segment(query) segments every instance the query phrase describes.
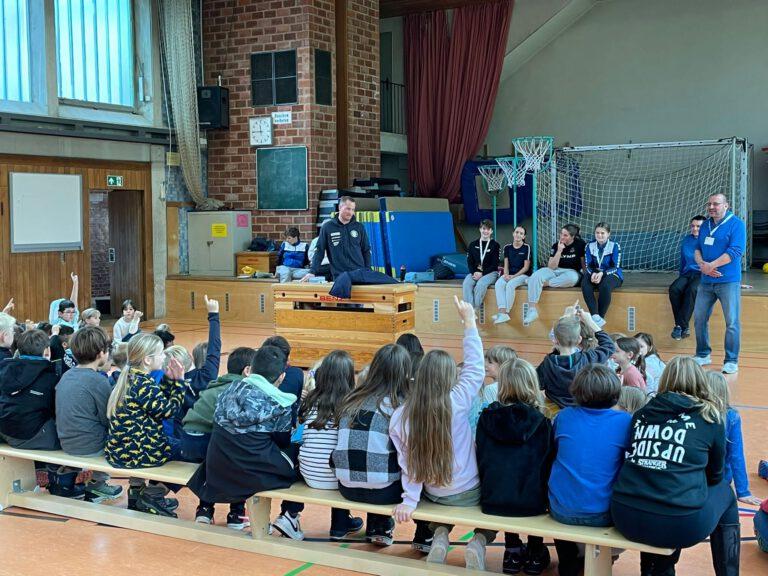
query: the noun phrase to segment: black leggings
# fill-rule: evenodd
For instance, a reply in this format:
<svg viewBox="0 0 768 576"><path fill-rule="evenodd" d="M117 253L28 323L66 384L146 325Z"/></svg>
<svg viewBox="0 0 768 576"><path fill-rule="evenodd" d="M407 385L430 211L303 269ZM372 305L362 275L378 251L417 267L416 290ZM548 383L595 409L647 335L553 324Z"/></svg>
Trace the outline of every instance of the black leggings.
<svg viewBox="0 0 768 576"><path fill-rule="evenodd" d="M669 557L643 553L641 557L642 564L654 563L658 571L661 564L674 565L679 557L679 549L691 547L706 539L720 525L739 524L739 513L734 493L727 481L722 481L718 484L708 487L707 499L702 507L684 515L666 515L625 505L613 500L611 508L612 518L617 529L627 539L652 546L677 549L677 552Z"/></svg>
<svg viewBox="0 0 768 576"><path fill-rule="evenodd" d="M687 331L693 313L697 291L701 277L699 273L690 273L683 276L679 276L668 288L669 298L675 320L675 325Z"/></svg>
<svg viewBox="0 0 768 576"><path fill-rule="evenodd" d="M610 275L604 274L599 284L595 284L591 281L589 273L585 273L582 278L581 286L584 299L590 314L597 314L604 319L611 304L612 291L622 285L622 281L618 276L611 274ZM598 289L598 297L597 301L595 300L594 289Z"/></svg>

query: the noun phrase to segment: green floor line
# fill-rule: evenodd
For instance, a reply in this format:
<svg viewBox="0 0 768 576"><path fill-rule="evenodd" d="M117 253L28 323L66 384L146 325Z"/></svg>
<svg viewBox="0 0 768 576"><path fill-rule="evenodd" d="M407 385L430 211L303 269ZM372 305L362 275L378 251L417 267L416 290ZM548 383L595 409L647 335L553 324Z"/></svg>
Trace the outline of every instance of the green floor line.
<svg viewBox="0 0 768 576"><path fill-rule="evenodd" d="M464 535L459 538L459 541L463 542L469 540L473 537L474 533L474 531L470 531ZM449 546L448 548L448 552L449 552L455 547L453 546Z"/></svg>
<svg viewBox="0 0 768 576"><path fill-rule="evenodd" d="M310 568L315 565L312 563L305 563L297 568L285 573L284 576L294 576Z"/></svg>

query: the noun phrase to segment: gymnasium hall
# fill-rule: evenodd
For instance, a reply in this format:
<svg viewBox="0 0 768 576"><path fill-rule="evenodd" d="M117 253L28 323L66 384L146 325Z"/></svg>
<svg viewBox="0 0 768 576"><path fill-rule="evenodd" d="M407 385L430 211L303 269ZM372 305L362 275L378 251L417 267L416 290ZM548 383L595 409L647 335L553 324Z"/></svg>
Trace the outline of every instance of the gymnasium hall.
<svg viewBox="0 0 768 576"><path fill-rule="evenodd" d="M768 1L755 0L0 0L0 575L394 575L727 576L768 574L768 342L765 328L768 317Z"/></svg>

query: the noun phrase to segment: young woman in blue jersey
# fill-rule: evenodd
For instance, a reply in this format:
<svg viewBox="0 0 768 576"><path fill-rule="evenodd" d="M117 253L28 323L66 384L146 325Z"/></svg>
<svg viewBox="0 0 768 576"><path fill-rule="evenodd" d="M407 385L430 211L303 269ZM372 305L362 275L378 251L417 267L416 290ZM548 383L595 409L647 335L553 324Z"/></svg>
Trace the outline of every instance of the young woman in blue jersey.
<svg viewBox="0 0 768 576"><path fill-rule="evenodd" d="M605 316L610 306L613 291L623 283L623 274L621 268L621 249L618 243L610 240L610 226L605 222L599 222L595 227L594 234L595 240L589 243L585 252L585 271L581 282L583 297L595 323L601 328L605 323ZM598 297L596 302L594 294L594 290L598 290Z"/></svg>

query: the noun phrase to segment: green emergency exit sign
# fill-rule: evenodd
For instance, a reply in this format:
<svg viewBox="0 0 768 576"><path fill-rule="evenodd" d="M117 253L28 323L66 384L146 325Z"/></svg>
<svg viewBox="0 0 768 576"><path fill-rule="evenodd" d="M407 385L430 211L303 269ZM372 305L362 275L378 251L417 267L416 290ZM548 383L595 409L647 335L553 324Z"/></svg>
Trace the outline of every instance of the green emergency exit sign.
<svg viewBox="0 0 768 576"><path fill-rule="evenodd" d="M119 175L107 175L107 186L112 187L123 187L123 176Z"/></svg>

